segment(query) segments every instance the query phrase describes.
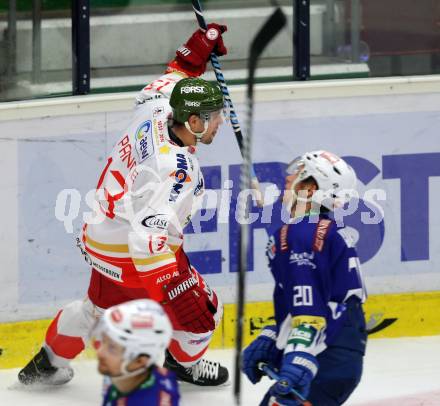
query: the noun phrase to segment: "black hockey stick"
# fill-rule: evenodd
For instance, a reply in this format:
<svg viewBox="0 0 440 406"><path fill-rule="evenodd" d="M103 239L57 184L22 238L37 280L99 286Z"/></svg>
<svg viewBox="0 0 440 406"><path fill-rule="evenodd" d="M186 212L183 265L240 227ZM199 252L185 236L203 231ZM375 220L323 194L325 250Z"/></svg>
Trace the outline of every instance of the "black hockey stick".
<svg viewBox="0 0 440 406"><path fill-rule="evenodd" d="M250 176L252 129L254 98L253 100L255 77L255 72L259 58L265 48L276 36L286 24L287 19L279 6L268 19L252 41L248 63L249 76L247 90L247 135L244 139L243 146L243 162L240 175L240 186L242 191L249 189L251 182ZM249 243L249 227L246 220L249 212L249 205L247 200L242 199L239 203L239 219L241 220L240 241L240 260L237 293L236 339L235 370L234 393L236 405L241 405L241 352L243 341L243 327L244 311L245 289L245 277L248 269L247 262Z"/></svg>
<svg viewBox="0 0 440 406"><path fill-rule="evenodd" d="M222 70L219 60L216 54L212 53L210 57L211 63L214 69L216 78L224 96L225 101L229 108L230 121L242 155L243 157L243 136L237 114L236 114ZM264 205L263 198L260 187L259 182L252 164L250 169L252 181L251 187L255 192L255 196L257 204L260 208ZM199 0L192 0L193 8L200 28L207 30L207 25L203 15L201 4Z"/></svg>

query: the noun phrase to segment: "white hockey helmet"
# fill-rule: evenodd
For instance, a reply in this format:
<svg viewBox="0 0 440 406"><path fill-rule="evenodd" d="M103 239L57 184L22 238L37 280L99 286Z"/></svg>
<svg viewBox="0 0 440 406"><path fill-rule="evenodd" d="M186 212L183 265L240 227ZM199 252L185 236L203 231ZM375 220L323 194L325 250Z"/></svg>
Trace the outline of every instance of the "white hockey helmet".
<svg viewBox="0 0 440 406"><path fill-rule="evenodd" d="M123 356L124 360L123 370L126 366L140 355L147 355L149 359L147 366L148 367L156 363L160 357L165 351L170 341L172 333L172 326L169 319L160 304L150 299L142 299L126 302L106 309L98 324L96 331L97 335L105 334L113 341L125 348Z"/></svg>
<svg viewBox="0 0 440 406"><path fill-rule="evenodd" d="M356 184L356 174L352 167L346 163L343 159L330 152L319 150L317 151L308 152L292 161L288 166L287 173L290 174L298 173L298 176L292 186L292 191L298 183L310 177L314 179L318 185L318 189L309 200L315 203L323 206L330 210L341 207L352 198L355 192ZM299 200L301 198L294 196Z"/></svg>

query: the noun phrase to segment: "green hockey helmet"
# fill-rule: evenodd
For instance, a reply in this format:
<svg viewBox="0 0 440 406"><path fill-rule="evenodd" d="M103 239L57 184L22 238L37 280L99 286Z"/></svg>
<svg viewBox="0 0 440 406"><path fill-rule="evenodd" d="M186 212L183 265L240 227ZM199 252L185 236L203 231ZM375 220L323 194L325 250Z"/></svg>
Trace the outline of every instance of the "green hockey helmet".
<svg viewBox="0 0 440 406"><path fill-rule="evenodd" d="M224 101L222 92L217 84L212 84L200 78L186 78L179 81L173 89L170 100L170 104L173 110L173 119L177 122L182 123L186 123L191 114L196 114L206 121L209 119L209 113L222 110L224 106Z"/></svg>

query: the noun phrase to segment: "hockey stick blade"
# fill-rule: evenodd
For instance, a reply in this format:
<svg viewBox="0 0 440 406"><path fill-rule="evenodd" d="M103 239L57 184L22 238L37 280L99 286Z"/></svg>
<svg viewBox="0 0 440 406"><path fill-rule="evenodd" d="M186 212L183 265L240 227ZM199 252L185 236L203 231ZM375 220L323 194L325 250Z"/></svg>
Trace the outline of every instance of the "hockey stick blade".
<svg viewBox="0 0 440 406"><path fill-rule="evenodd" d="M216 54L212 53L210 57L211 63L212 64L217 81L222 91L226 103L229 107L229 111L230 121L241 153L243 156L243 136L240 124L231 99L229 92L221 67L219 60ZM259 207L263 207L264 203L258 179L253 166L251 167L252 189L253 189L256 202ZM207 30L207 25L203 15L201 4L199 0L192 0L192 5L200 28Z"/></svg>
<svg viewBox="0 0 440 406"><path fill-rule="evenodd" d="M274 380L278 382L280 378L277 372L270 368L266 363L262 362L261 361L258 365L258 369L259 369L266 375L271 379ZM312 404L307 400L298 392L295 389L291 388L291 393L298 401L302 402L302 406L312 406Z"/></svg>

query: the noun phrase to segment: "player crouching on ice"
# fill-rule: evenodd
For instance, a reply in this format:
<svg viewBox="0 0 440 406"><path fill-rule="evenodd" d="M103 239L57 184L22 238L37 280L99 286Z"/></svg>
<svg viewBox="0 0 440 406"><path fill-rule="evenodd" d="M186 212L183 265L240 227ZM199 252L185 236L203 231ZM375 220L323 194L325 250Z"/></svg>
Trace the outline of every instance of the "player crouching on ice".
<svg viewBox="0 0 440 406"><path fill-rule="evenodd" d="M224 99L219 87L197 77L203 73L211 53L223 55L227 52L222 39L226 26L209 23L207 31L199 29L191 37L186 44L178 49L176 58L170 63L166 74L143 89L137 97L137 104L132 120L114 147L98 180L97 202L103 215L102 221L85 223L77 244L91 268L91 277L86 299L68 304L60 311L48 328L42 349L19 374L19 380L24 384L42 383L63 384L73 378L73 371L69 364L85 347L88 337L88 331L104 309L130 300L148 298L162 303L173 325L173 336L167 350L165 364L168 369L172 369L180 380L203 386L221 385L228 380L228 370L218 363L203 358L214 332L222 316L222 305L214 290L210 289L200 274L191 266L183 248L183 230L203 198L204 180L196 154L196 143L211 144L223 120Z"/></svg>
<svg viewBox="0 0 440 406"><path fill-rule="evenodd" d="M96 349L99 372L109 378L110 382L106 381L106 385L103 402L103 406L130 405L134 406L150 404L175 406L179 404L179 394L177 381L174 373L157 365L169 344L172 333L172 327L168 317L162 308L158 303L148 299L140 299L114 306L107 309L91 333Z"/></svg>
<svg viewBox="0 0 440 406"><path fill-rule="evenodd" d="M353 238L347 228L338 226L328 215L349 200L356 185L355 171L342 159L326 151L314 151L303 155L288 165L283 204L291 214L290 222L284 225L269 239L267 254L271 271L275 280L275 287L273 295L276 325L266 326L258 337L243 351L243 370L252 383L257 383L263 374L259 368L261 362L265 363L279 374L279 380L270 389L260 405L300 405L304 403L291 394L293 389L316 406L331 406L343 404L360 382L367 337L362 305L366 297Z"/></svg>

